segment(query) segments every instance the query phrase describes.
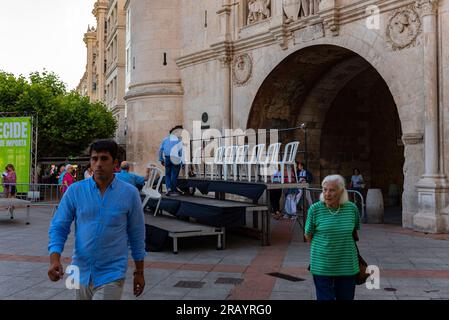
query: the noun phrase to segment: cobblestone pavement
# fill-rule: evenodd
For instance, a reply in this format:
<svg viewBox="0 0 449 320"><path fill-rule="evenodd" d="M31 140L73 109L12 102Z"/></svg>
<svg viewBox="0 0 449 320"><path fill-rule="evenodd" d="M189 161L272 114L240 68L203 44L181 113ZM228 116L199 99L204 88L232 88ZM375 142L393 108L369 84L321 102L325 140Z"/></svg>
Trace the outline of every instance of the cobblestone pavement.
<svg viewBox="0 0 449 320"><path fill-rule="evenodd" d="M208 299L225 300L247 299L314 300L315 296L312 278L306 269L309 262L309 246L302 241L298 226L289 221L272 220L272 246L261 247L258 240L246 236L231 234L227 235L225 250L215 250L216 237L189 238L179 240L179 254L174 255L169 248L162 252L150 252L145 259L146 289L140 299L204 300ZM357 286L356 299L374 300L433 299L449 299L449 235L432 235L415 232L393 225L370 225L364 224L360 233L360 251L369 264L378 266L380 270L380 289L368 289L364 286ZM47 278L48 259L47 255L48 227L51 217L51 207L34 207L31 212L31 224L26 226L24 210L18 209L15 220L10 220L5 210L0 215L0 299L30 299L37 300L60 299L65 300L74 298L74 291L65 288L65 281L54 283ZM123 299L136 299L132 294L132 267L128 270ZM68 265L73 247L73 233L69 238L64 251L64 266ZM268 275L275 272L295 277L286 279Z"/></svg>

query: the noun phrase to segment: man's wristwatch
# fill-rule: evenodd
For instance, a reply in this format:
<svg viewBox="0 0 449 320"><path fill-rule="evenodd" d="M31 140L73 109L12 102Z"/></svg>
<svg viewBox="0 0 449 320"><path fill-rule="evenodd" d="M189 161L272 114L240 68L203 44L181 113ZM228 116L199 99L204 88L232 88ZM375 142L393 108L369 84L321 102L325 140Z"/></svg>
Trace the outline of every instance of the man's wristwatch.
<svg viewBox="0 0 449 320"><path fill-rule="evenodd" d="M133 274L134 276L137 275L144 275L144 271L142 270L135 270Z"/></svg>

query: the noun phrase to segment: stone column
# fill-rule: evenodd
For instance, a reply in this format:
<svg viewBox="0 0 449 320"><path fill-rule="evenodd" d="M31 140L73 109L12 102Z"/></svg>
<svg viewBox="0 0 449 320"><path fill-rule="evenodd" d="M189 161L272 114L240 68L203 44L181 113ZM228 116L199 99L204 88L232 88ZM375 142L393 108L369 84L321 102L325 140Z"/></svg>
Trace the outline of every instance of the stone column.
<svg viewBox="0 0 449 320"><path fill-rule="evenodd" d="M87 32L84 37L84 41L86 45L87 49L87 64L86 68L87 76L87 94L91 100L91 101L95 100L93 96L93 62L94 46L96 38L95 32L94 32L89 28Z"/></svg>
<svg viewBox="0 0 449 320"><path fill-rule="evenodd" d="M438 93L438 48L437 15L438 0L417 0L417 6L421 11L421 16L423 28L423 60L424 80L423 78L424 92L425 125L424 140L424 149L425 157L424 174L421 179L417 184L419 212L414 217L414 226L416 229L428 232L441 232L448 231L447 221L443 215L442 211L445 206L448 192L448 185L446 177L442 173L442 168L439 168L439 155L440 147L438 129L439 124Z"/></svg>
<svg viewBox="0 0 449 320"><path fill-rule="evenodd" d="M425 176L432 177L439 174L438 161L438 73L437 35L436 18L436 11L437 1L433 0L422 0L418 2L422 10L423 35L424 71L425 119L425 132L424 137L425 141Z"/></svg>
<svg viewBox="0 0 449 320"><path fill-rule="evenodd" d="M218 59L221 64L223 84L223 105L222 114L223 120L222 125L223 129L228 129L232 127L232 101L231 97L232 93L231 72L231 60L232 62L231 53L232 42L231 31L231 22L230 20L232 5L229 0L222 0L222 8L217 11L219 22L219 36L218 38L219 42L211 46L219 55Z"/></svg>
<svg viewBox="0 0 449 320"><path fill-rule="evenodd" d="M97 38L98 44L97 51L98 49L97 64L97 99L100 101L104 101L105 95L104 96L105 86L105 72L106 74L105 66L106 52L105 54L106 34L107 30L105 28L105 24L106 16L108 8L108 1L96 1L93 13L97 20Z"/></svg>

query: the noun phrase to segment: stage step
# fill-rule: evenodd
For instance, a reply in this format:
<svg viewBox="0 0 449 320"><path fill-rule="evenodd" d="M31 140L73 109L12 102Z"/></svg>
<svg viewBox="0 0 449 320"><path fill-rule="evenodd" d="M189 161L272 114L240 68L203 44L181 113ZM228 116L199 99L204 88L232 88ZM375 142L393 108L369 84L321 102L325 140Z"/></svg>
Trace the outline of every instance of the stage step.
<svg viewBox="0 0 449 320"><path fill-rule="evenodd" d="M168 236L173 239L173 253L178 254L178 238L217 235L217 250L224 249L225 247L225 227L216 227L204 225L193 222L181 220L168 215L159 215L155 216L150 213L145 214L145 223L152 226L168 232Z"/></svg>

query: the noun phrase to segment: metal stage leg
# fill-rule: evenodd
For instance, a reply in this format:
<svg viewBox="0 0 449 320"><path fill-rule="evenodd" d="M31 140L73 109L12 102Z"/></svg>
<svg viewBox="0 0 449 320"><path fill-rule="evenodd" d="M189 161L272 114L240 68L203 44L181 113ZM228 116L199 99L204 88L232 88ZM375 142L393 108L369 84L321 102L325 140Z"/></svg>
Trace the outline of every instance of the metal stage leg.
<svg viewBox="0 0 449 320"><path fill-rule="evenodd" d="M173 253L176 254L178 253L178 246L177 237L173 237Z"/></svg>
<svg viewBox="0 0 449 320"><path fill-rule="evenodd" d="M226 241L224 240L226 240L225 231L226 231L225 227L223 227L221 228L223 233L222 234L222 247L223 251L225 249L225 245Z"/></svg>
<svg viewBox="0 0 449 320"><path fill-rule="evenodd" d="M27 214L26 225L29 225L30 224L29 220L30 214L30 205L27 205Z"/></svg>
<svg viewBox="0 0 449 320"><path fill-rule="evenodd" d="M253 227L254 229L258 229L259 224L258 220L259 222L259 212L255 211L257 212L253 212L253 219L252 217ZM258 201L256 200L253 201L254 204L258 204Z"/></svg>
<svg viewBox="0 0 449 320"><path fill-rule="evenodd" d="M267 246L271 245L270 225L270 215L268 211L262 210L264 211L260 211L261 217L262 226L261 227L261 245L263 246Z"/></svg>
<svg viewBox="0 0 449 320"><path fill-rule="evenodd" d="M259 217L259 213L258 211L254 211L253 213L253 217L252 221L253 223L253 227L254 229L258 229L259 222L258 224Z"/></svg>
<svg viewBox="0 0 449 320"><path fill-rule="evenodd" d="M222 239L221 234L218 234L217 239L218 237L217 244L217 250L221 250L222 248Z"/></svg>

